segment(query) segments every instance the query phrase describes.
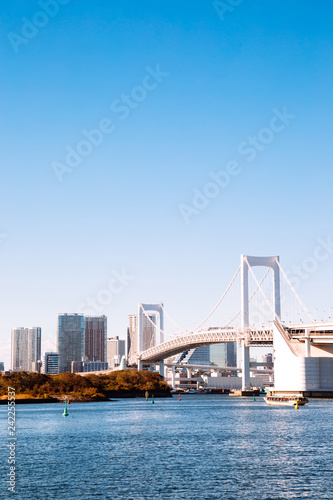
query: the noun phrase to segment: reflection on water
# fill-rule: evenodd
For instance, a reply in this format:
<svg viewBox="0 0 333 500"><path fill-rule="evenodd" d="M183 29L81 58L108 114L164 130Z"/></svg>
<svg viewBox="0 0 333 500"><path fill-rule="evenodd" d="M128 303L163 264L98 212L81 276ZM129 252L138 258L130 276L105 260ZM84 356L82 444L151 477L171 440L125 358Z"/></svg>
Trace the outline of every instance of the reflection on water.
<svg viewBox="0 0 333 500"><path fill-rule="evenodd" d="M68 407L69 418L62 417L63 405L55 404L17 406L17 498L27 499L92 498L129 499L291 499L296 498L333 499L332 471L333 467L332 435L333 401L313 401L296 411L291 407L269 407L260 399L230 398L226 396L184 396L180 403L176 397L169 399L156 399L154 405L144 399L135 399L104 403L72 404ZM5 427L1 426L1 471L3 479L8 472L5 444L7 436ZM6 408L1 406L1 418L6 415ZM3 480L1 494L6 491L6 484ZM6 494L0 498L12 498Z"/></svg>

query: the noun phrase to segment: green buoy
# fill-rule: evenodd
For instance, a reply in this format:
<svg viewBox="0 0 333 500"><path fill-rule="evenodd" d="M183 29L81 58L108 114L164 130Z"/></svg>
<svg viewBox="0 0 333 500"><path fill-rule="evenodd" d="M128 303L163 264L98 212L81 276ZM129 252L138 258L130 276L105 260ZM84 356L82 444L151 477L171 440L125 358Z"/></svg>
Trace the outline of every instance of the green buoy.
<svg viewBox="0 0 333 500"><path fill-rule="evenodd" d="M255 395L253 395L253 401L255 401Z"/></svg>
<svg viewBox="0 0 333 500"><path fill-rule="evenodd" d="M152 399L151 403L154 404L154 396L152 394Z"/></svg>
<svg viewBox="0 0 333 500"><path fill-rule="evenodd" d="M67 405L67 396L65 399L65 406L63 416L66 417L68 416Z"/></svg>

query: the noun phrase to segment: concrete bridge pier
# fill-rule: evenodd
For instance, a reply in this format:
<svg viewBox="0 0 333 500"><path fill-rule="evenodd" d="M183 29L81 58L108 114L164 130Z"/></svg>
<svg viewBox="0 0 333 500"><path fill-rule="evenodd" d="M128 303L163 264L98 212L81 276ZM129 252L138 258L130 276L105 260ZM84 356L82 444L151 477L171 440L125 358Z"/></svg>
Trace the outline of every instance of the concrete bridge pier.
<svg viewBox="0 0 333 500"><path fill-rule="evenodd" d="M310 329L305 329L305 357L311 357L311 350L310 333Z"/></svg>
<svg viewBox="0 0 333 500"><path fill-rule="evenodd" d="M246 344L244 340L242 342L242 389L243 391L250 388L250 350L249 346L246 346Z"/></svg>
<svg viewBox="0 0 333 500"><path fill-rule="evenodd" d="M143 362L140 360L138 360L138 370L143 370Z"/></svg>
<svg viewBox="0 0 333 500"><path fill-rule="evenodd" d="M173 366L172 369L172 388L175 389L176 385L175 379L175 375L176 371L175 370L175 366Z"/></svg>
<svg viewBox="0 0 333 500"><path fill-rule="evenodd" d="M165 369L164 360L161 360L159 363L159 372L162 377L165 378Z"/></svg>

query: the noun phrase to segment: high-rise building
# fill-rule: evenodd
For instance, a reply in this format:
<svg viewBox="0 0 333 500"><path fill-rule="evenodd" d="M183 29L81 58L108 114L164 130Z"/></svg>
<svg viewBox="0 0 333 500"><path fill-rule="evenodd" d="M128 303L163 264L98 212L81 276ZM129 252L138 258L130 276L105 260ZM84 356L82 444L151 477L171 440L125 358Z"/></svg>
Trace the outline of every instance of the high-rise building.
<svg viewBox="0 0 333 500"><path fill-rule="evenodd" d="M81 359L84 355L85 349L85 337L84 316L81 314L59 314L58 319L57 349L59 356L59 373L67 372L71 372L71 361L81 361Z"/></svg>
<svg viewBox="0 0 333 500"><path fill-rule="evenodd" d="M178 354L174 357L172 357L172 361L175 363L191 364L202 365L210 365L210 345L204 346L184 351Z"/></svg>
<svg viewBox="0 0 333 500"><path fill-rule="evenodd" d="M199 347L194 349L194 351L188 358L187 363L190 364L205 365L209 365L210 363L210 346L208 345L209 346L205 346Z"/></svg>
<svg viewBox="0 0 333 500"><path fill-rule="evenodd" d="M43 356L42 363L42 373L49 374L58 374L58 357L59 359L58 353L52 352L45 352Z"/></svg>
<svg viewBox="0 0 333 500"><path fill-rule="evenodd" d="M107 339L107 359L108 367L112 369L119 366L122 356L125 356L125 340L120 340L118 335Z"/></svg>
<svg viewBox="0 0 333 500"><path fill-rule="evenodd" d="M0 372L3 371L4 371L4 362L0 362Z"/></svg>
<svg viewBox="0 0 333 500"><path fill-rule="evenodd" d="M102 362L106 362L107 354L107 317L103 315L104 316L89 316L85 317L85 351L84 356L88 358L89 361L94 361L94 358Z"/></svg>
<svg viewBox="0 0 333 500"><path fill-rule="evenodd" d="M151 347L155 346L156 332L156 314L148 314L147 316L143 315L142 331L143 339L143 350L149 349ZM133 356L138 353L138 314L133 314L128 316L127 333L127 353L128 357Z"/></svg>
<svg viewBox="0 0 333 500"><path fill-rule="evenodd" d="M263 363L272 363L273 361L273 357L272 353L269 353L265 354L262 358Z"/></svg>
<svg viewBox="0 0 333 500"><path fill-rule="evenodd" d="M237 342L229 342L227 343L214 344L210 346L210 360L214 365L218 366L229 367L227 366L233 367L237 366Z"/></svg>
<svg viewBox="0 0 333 500"><path fill-rule="evenodd" d="M35 363L41 359L41 327L26 328L22 327L12 329L11 340L11 348L12 370L15 371L33 371L32 363Z"/></svg>

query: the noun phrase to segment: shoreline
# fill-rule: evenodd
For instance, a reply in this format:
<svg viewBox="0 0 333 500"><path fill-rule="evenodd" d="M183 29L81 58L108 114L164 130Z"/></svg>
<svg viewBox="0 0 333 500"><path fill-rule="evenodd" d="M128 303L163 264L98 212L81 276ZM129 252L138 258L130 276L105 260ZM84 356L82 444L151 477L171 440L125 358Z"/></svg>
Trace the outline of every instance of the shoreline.
<svg viewBox="0 0 333 500"><path fill-rule="evenodd" d="M35 399L19 399L15 400L15 407L16 405L25 404L47 404L54 403L59 404L64 402L63 400L59 400L55 398L37 398ZM116 400L108 399L102 399L100 400L91 400L73 401L69 404L82 403L105 402L113 402ZM0 400L0 406L3 405L7 405L7 400Z"/></svg>
<svg viewBox="0 0 333 500"><path fill-rule="evenodd" d="M118 394L112 394L112 396L103 398L96 398L76 399L74 396L72 399L71 395L66 396L71 400L69 404L82 403L107 402L114 402L120 399L145 399L145 395L137 394L129 394L122 393ZM65 404L65 396L58 398L53 397L43 398L21 398L17 397L15 400L15 405L22 404L41 404L54 403ZM154 399L165 398L171 397L167 394L153 394ZM5 399L0 399L0 406L9 404L7 398ZM153 396L150 394L149 399Z"/></svg>

